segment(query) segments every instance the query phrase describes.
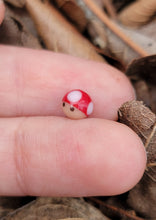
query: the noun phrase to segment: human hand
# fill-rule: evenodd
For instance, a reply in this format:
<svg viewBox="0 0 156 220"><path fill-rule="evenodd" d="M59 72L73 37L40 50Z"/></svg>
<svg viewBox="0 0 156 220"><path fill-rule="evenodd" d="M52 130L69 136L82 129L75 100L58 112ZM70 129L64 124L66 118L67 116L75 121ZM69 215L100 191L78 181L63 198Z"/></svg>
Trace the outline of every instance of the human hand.
<svg viewBox="0 0 156 220"><path fill-rule="evenodd" d="M146 162L146 154L142 143L138 136L130 129L124 125L114 122L117 118L117 110L123 102L134 99L134 91L128 79L121 73L117 70L105 64L97 63L50 52L12 47L0 46L0 128L0 195L20 195L53 196L79 196L102 195L111 195L123 193L135 185L139 180L143 174ZM94 103L94 112L91 118L79 120L71 120L64 117L61 108L61 101L64 94L72 89L81 89L87 92L91 96ZM0 11L0 16L4 14Z"/></svg>

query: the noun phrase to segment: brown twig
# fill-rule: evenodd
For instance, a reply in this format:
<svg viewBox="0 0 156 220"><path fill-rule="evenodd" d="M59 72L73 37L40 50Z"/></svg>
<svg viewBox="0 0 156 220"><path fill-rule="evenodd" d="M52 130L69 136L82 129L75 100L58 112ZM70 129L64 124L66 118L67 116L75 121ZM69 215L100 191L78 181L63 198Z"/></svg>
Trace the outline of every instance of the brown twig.
<svg viewBox="0 0 156 220"><path fill-rule="evenodd" d="M111 31L112 31L128 45L142 57L150 55L144 50L144 49L139 46L123 33L115 24L115 23L112 22L105 13L105 12L100 9L92 0L83 0L84 2L97 17L108 27L109 27Z"/></svg>
<svg viewBox="0 0 156 220"><path fill-rule="evenodd" d="M135 216L124 210L120 208L107 204L104 202L98 199L92 197L88 199L90 200L109 209L111 209L111 210L116 212L123 216L130 218L132 220L145 220L145 219Z"/></svg>
<svg viewBox="0 0 156 220"><path fill-rule="evenodd" d="M152 167L156 167L156 162L152 162L154 163L149 163L147 164L147 168Z"/></svg>

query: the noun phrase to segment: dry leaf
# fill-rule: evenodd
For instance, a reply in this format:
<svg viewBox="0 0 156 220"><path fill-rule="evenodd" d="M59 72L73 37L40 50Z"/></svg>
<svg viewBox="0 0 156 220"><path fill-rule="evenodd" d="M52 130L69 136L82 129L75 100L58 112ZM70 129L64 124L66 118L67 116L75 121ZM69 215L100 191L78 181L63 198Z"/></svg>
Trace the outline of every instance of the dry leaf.
<svg viewBox="0 0 156 220"><path fill-rule="evenodd" d="M97 46L105 51L107 47L107 38L105 30L101 24L101 22L96 19L92 19L92 21L91 19L87 26L88 31L91 37L91 39L94 45Z"/></svg>
<svg viewBox="0 0 156 220"><path fill-rule="evenodd" d="M26 3L26 7L32 18L33 19L39 34L41 37L47 48L56 52L60 52L69 54L75 56L87 59L103 62L104 60L101 56L96 53L95 49L92 44L79 33L72 25L68 23L56 9L51 5L47 3L44 3L39 0L27 0Z"/></svg>
<svg viewBox="0 0 156 220"><path fill-rule="evenodd" d="M149 88L150 92L151 103L151 107L152 111L156 114L156 85L150 84Z"/></svg>
<svg viewBox="0 0 156 220"><path fill-rule="evenodd" d="M123 24L127 26L133 27L137 27L141 26L149 21L154 14L155 14L156 10L156 1L154 0L138 0L133 3L120 12L119 16L118 17L119 19L122 23Z"/></svg>
<svg viewBox="0 0 156 220"><path fill-rule="evenodd" d="M129 47L121 40L115 35L107 28L106 27L106 31L108 40L108 46L111 51L118 59L123 60L125 64L129 64L132 61L137 58L139 58L139 55L133 50ZM147 36L142 34L143 33L139 33L139 30L131 30L119 24L117 24L120 29L128 36L137 44L142 47L145 51L147 51L149 55L155 54L156 50L156 41Z"/></svg>
<svg viewBox="0 0 156 220"><path fill-rule="evenodd" d="M23 8L23 7L25 4L25 0L3 0L8 3L9 3L14 6L16 7Z"/></svg>
<svg viewBox="0 0 156 220"><path fill-rule="evenodd" d="M151 55L153 56L150 56L138 59L133 61L128 68L126 72L126 75L133 77L134 76L139 76L139 78L144 79L149 82L153 84L156 84L156 55Z"/></svg>
<svg viewBox="0 0 156 220"><path fill-rule="evenodd" d="M22 21L20 16L19 16L10 8L6 6L6 11L4 20L1 26L0 27L0 43L9 45L7 44L22 46L33 48L37 48L38 49L42 48L42 47L38 39L31 34L25 25Z"/></svg>
<svg viewBox="0 0 156 220"><path fill-rule="evenodd" d="M100 210L107 215L113 220L119 219L122 220L144 220L144 219L137 216L134 210L130 210L129 207L127 211L126 209L127 209L126 205L127 205L125 201L125 194L121 194L123 195L108 197L108 199L104 197L104 201L93 197L88 198L88 201L94 202L96 206L98 204L100 206ZM123 204L120 204L121 203Z"/></svg>
<svg viewBox="0 0 156 220"><path fill-rule="evenodd" d="M120 109L119 110L119 121L127 125L135 131L141 138L145 146L147 153L147 170L144 175L141 181L130 191L129 196L128 202L131 207L137 212L143 216L154 220L156 217L156 161L156 116L149 108L145 107L141 101L131 101L122 105Z"/></svg>
<svg viewBox="0 0 156 220"><path fill-rule="evenodd" d="M156 182L152 180L152 179L148 174L147 176L147 172L146 172L140 182L129 192L128 201L127 201L130 207L131 207L138 213L146 218L150 220L155 220L156 218Z"/></svg>
<svg viewBox="0 0 156 220"><path fill-rule="evenodd" d="M134 89L135 87L136 96L138 101L142 101L144 102L146 106L150 107L152 104L152 102L150 94L149 88L146 82L147 81L141 80L137 80L139 81L133 82Z"/></svg>
<svg viewBox="0 0 156 220"><path fill-rule="evenodd" d="M30 198L26 197L0 197L0 219L5 216L9 213L14 211L16 209L29 202L30 202Z"/></svg>
<svg viewBox="0 0 156 220"><path fill-rule="evenodd" d="M155 29L156 25L156 19L153 19L152 21L145 25L140 27L139 29L138 27L139 33L141 33L146 36L150 37L151 39L156 40L156 27Z"/></svg>
<svg viewBox="0 0 156 220"><path fill-rule="evenodd" d="M139 97L139 100L143 100L145 103L146 104L151 107L152 111L156 113L156 73L155 75L156 69L156 55L152 55L154 56L150 56L138 59L133 61L129 67L127 68L126 75L127 75L135 82L134 85L136 89L137 97ZM145 82L140 84L139 82ZM144 93L143 91L144 89Z"/></svg>
<svg viewBox="0 0 156 220"><path fill-rule="evenodd" d="M109 220L108 218L103 215L100 211L88 203L86 203L83 199L79 198L62 198L56 197L58 198L43 197L39 197L38 199L21 208L20 209L15 211L4 218L2 219L5 220L16 220L20 219L24 220L24 219L28 220L31 219L37 220L35 219L54 220L59 219L80 218L92 220Z"/></svg>
<svg viewBox="0 0 156 220"><path fill-rule="evenodd" d="M143 49L145 55L145 51L149 54L154 54L156 50L156 44L155 40L152 39L139 33L139 31L133 30L131 30L125 27L120 24L113 22L113 28L115 25L116 32L118 28L119 31L120 29L120 33L124 33L124 39L126 39L126 42L129 42L129 44L128 43L124 43L124 41L122 40L108 28L105 24L100 21L102 26L105 30L106 35L108 40L108 45L107 43L108 50L110 50L113 55L122 62L126 64L130 63L134 58L137 58L141 56L139 54L141 49L143 55ZM91 21L97 19L99 22L99 19L93 13L88 6L84 4L83 0L76 0L77 4L81 7L85 14L88 21L91 22ZM139 45L139 53L134 51L134 43L133 45L133 49L131 48L132 46L132 42L135 42L135 50L137 45L137 51ZM130 45L129 39L133 40L132 41L131 43L131 47L128 46ZM127 40L127 35L129 38ZM111 23L112 25L112 20Z"/></svg>
<svg viewBox="0 0 156 220"><path fill-rule="evenodd" d="M119 121L127 125L131 128L139 135L146 147L148 160L148 163L154 162L156 159L156 135L155 130L156 116L149 108L144 105L142 101L134 101L127 102L122 105L119 110Z"/></svg>
<svg viewBox="0 0 156 220"><path fill-rule="evenodd" d="M118 11L119 12L120 11L133 2L137 0L121 0L123 1L119 0L112 0L114 6L117 12Z"/></svg>
<svg viewBox="0 0 156 220"><path fill-rule="evenodd" d="M117 17L115 8L112 2L112 0L102 0L103 6L102 8L106 9L107 13L108 13L110 18L115 19L117 18L115 17Z"/></svg>
<svg viewBox="0 0 156 220"><path fill-rule="evenodd" d="M27 11L26 11L25 7L21 8L15 7L14 6L11 2L9 5L7 3L6 6L7 7L13 12L16 17L18 17L18 19L27 31L28 32L30 32L34 37L39 38L39 37L36 30L34 23L31 18Z"/></svg>
<svg viewBox="0 0 156 220"><path fill-rule="evenodd" d="M60 220L85 220L84 218L65 218L65 219L60 219ZM87 220L87 219L86 220Z"/></svg>
<svg viewBox="0 0 156 220"><path fill-rule="evenodd" d="M75 1L76 0L55 0L56 3L58 7L66 16L78 29L78 30L82 32L86 28L87 22L86 18L85 17L84 13L80 7L79 8Z"/></svg>

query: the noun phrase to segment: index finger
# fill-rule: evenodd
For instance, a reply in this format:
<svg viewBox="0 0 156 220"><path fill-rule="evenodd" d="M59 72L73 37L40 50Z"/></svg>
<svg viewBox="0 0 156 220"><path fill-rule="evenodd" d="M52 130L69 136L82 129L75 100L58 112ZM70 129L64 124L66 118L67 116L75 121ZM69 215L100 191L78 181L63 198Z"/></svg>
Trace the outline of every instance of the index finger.
<svg viewBox="0 0 156 220"><path fill-rule="evenodd" d="M91 61L84 60L66 55L53 53L51 52L11 47L0 46L0 101L1 105L0 112L0 116L8 117L28 115L31 116L35 115L42 116L46 115L63 116L61 105L62 98L68 90L77 89L81 89L88 93L92 98L94 105L94 112L92 117L111 119L117 119L117 111L121 104L129 100L134 99L134 91L129 81L125 75L116 69L108 65Z"/></svg>

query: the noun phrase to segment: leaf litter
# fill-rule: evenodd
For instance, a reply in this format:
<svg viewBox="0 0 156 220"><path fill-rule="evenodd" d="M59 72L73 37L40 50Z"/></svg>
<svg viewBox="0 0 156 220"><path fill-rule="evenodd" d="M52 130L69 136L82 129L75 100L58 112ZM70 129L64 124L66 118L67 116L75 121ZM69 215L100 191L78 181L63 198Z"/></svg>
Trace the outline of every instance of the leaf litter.
<svg viewBox="0 0 156 220"><path fill-rule="evenodd" d="M52 1L48 0L5 0L6 10L5 18L0 28L0 43L33 48L46 49L101 62L107 62L117 68L119 63L128 69L125 74L131 79L136 91L137 101L128 102L123 104L119 110L119 122L125 124L135 131L143 141L147 154L147 167L143 177L135 187L123 195L97 198L86 198L85 201L81 198L50 198L40 197L36 198L32 197L0 197L0 219L29 219L33 220L40 219L46 220L51 219L81 220L88 219L107 220L112 219L131 220L156 219L156 114L156 58L155 54L156 50L156 29L154 28L156 24L155 14L156 10L155 5L155 1L150 0L147 4L143 4L145 0L132 1L128 0L118 0L108 1L100 0L96 1L68 0L56 0ZM104 20L95 12L96 7L89 7L96 2L104 18ZM44 32L48 27L49 33ZM115 60L116 58L118 62L111 62ZM133 10L138 7L137 11ZM141 9L144 13L140 13ZM118 29L121 34L118 34Z"/></svg>

